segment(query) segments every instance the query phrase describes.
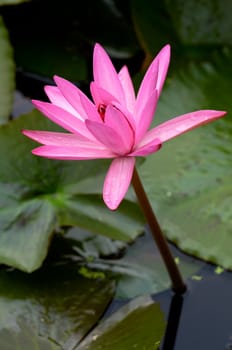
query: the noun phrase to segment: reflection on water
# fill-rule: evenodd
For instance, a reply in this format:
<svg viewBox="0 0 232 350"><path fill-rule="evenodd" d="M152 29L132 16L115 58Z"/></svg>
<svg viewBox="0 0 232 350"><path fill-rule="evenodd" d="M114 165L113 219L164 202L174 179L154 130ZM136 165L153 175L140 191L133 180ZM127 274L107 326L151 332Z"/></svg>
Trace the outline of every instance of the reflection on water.
<svg viewBox="0 0 232 350"><path fill-rule="evenodd" d="M183 302L183 296L174 294L171 300L170 307L168 315L168 321L166 330L165 335L163 341L162 350L169 350L174 349L175 344L179 326L182 308Z"/></svg>

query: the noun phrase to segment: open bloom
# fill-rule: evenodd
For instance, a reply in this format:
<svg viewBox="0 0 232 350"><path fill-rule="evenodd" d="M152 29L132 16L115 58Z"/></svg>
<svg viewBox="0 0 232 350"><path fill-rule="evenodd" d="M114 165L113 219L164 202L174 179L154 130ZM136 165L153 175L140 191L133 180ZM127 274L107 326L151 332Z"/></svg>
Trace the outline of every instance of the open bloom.
<svg viewBox="0 0 232 350"><path fill-rule="evenodd" d="M53 77L57 86L46 86L45 91L51 103L33 100L34 105L51 120L65 129L70 133L61 133L45 131L23 130L23 134L43 145L36 148L31 153L43 157L64 160L84 160L102 158L114 158L105 178L103 190L103 197L106 204L112 210L116 209L124 197L131 182L136 156L146 156L159 150L162 143L191 129L223 116L226 112L211 110L201 110L179 116L156 127L149 130L156 108L157 102L165 80L170 58L170 46L166 45L153 60L144 77L136 98L130 75L126 66L117 73L108 55L100 45L96 44L94 49L93 62L93 69L94 81L89 85L94 103L74 85L68 81L58 76Z"/></svg>

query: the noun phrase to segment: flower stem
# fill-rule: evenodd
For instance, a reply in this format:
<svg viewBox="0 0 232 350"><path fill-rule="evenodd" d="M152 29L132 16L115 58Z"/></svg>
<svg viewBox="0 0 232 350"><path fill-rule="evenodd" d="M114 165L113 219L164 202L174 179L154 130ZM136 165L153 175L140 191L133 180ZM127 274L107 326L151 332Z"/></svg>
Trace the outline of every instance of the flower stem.
<svg viewBox="0 0 232 350"><path fill-rule="evenodd" d="M179 270L175 262L169 247L166 239L163 234L149 201L142 184L138 173L135 167L133 175L132 183L140 205L146 219L149 225L154 239L159 249L161 255L163 259L172 282L172 288L175 293L180 294L184 293L186 289L186 286L183 280Z"/></svg>

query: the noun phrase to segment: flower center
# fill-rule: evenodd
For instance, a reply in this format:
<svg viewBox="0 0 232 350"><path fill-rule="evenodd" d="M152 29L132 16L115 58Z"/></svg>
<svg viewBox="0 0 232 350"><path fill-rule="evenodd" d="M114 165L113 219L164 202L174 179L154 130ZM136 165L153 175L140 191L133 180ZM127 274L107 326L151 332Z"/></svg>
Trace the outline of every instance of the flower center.
<svg viewBox="0 0 232 350"><path fill-rule="evenodd" d="M103 121L104 121L106 108L106 105L102 104L99 104L98 107L98 112Z"/></svg>

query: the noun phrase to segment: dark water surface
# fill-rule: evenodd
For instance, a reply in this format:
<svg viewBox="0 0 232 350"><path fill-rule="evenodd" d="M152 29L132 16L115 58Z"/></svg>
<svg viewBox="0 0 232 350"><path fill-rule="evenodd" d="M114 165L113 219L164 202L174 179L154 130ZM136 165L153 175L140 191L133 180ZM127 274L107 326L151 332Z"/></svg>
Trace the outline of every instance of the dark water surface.
<svg viewBox="0 0 232 350"><path fill-rule="evenodd" d="M202 279L198 281L188 280L188 291L182 296L172 295L170 291L165 292L154 296L155 300L159 301L168 318L168 323L165 336L162 344L159 350L232 350L232 274L228 272L224 272L219 275L215 275L215 267L208 265L202 269L201 273Z"/></svg>

